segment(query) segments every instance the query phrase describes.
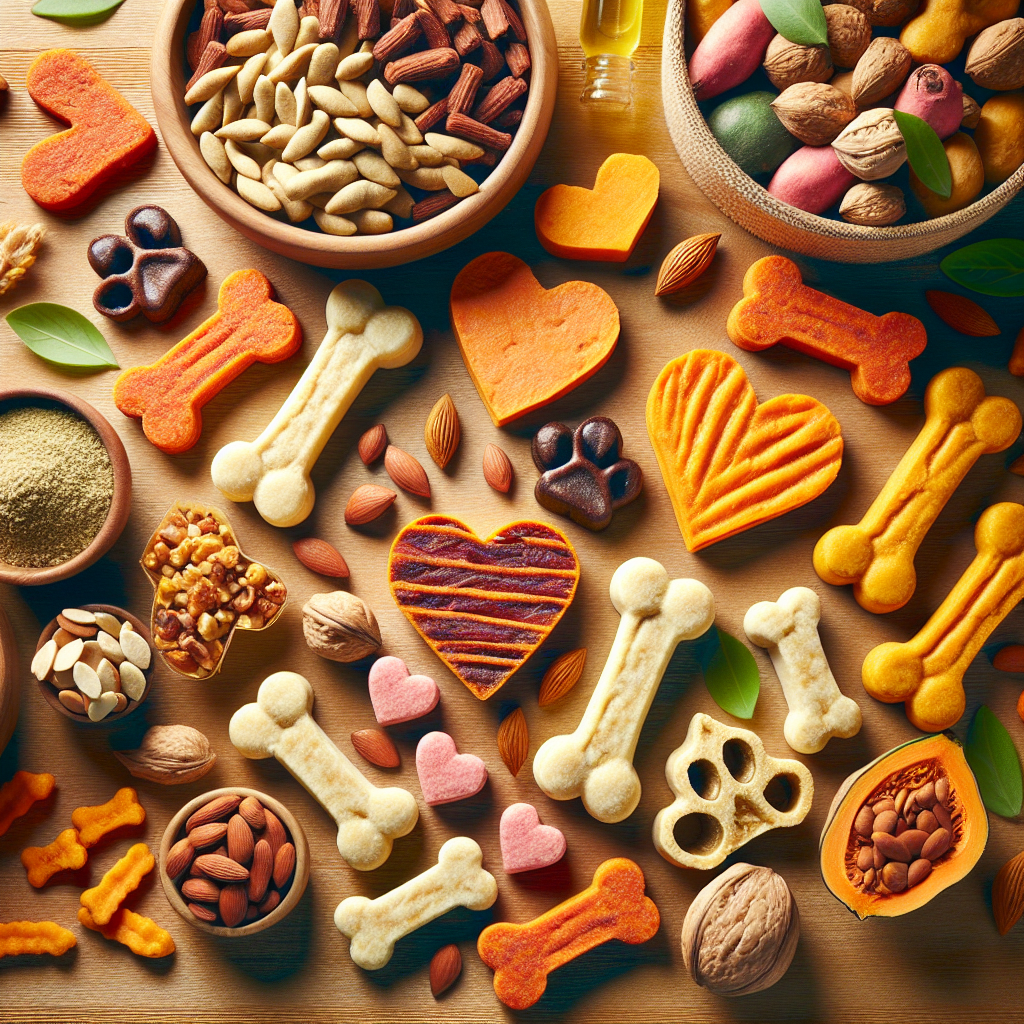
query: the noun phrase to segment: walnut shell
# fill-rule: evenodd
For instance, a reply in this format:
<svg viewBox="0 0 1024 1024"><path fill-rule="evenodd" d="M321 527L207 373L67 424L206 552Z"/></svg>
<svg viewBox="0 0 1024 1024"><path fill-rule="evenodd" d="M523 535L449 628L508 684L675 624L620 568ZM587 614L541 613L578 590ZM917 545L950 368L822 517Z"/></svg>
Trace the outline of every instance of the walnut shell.
<svg viewBox="0 0 1024 1024"><path fill-rule="evenodd" d="M210 771L217 759L206 735L187 725L158 725L150 728L145 734L139 747L134 750L114 751L115 757L125 765L132 776L165 785L173 785L194 782Z"/></svg>
<svg viewBox="0 0 1024 1024"><path fill-rule="evenodd" d="M834 72L828 46L805 46L793 43L779 33L769 43L762 66L771 81L779 90L784 90L792 85L802 82L826 82Z"/></svg>
<svg viewBox="0 0 1024 1024"><path fill-rule="evenodd" d="M832 144L840 163L856 177L869 181L887 177L896 171L906 160L906 144L893 116L893 109L880 107L864 111L846 126Z"/></svg>
<svg viewBox="0 0 1024 1024"><path fill-rule="evenodd" d="M972 130L978 127L981 116L981 107L974 99L964 92L962 96L963 113L960 127Z"/></svg>
<svg viewBox="0 0 1024 1024"><path fill-rule="evenodd" d="M965 71L980 88L1003 91L1024 87L1024 18L1005 19L984 29L976 38L971 46L966 60Z"/></svg>
<svg viewBox="0 0 1024 1024"><path fill-rule="evenodd" d="M857 110L853 100L846 94L826 83L801 82L789 87L770 104L783 126L798 139L808 145L815 146L827 145L835 139L845 126L857 116Z"/></svg>
<svg viewBox="0 0 1024 1024"><path fill-rule="evenodd" d="M872 26L881 26L892 27L900 25L911 17L918 9L921 0L849 0L850 6L854 6L864 14Z"/></svg>
<svg viewBox="0 0 1024 1024"><path fill-rule="evenodd" d="M896 91L910 72L912 57L909 51L898 39L881 36L873 39L857 63L853 73L852 88L853 98L858 107L865 108L883 99Z"/></svg>
<svg viewBox="0 0 1024 1024"><path fill-rule="evenodd" d="M867 18L860 10L847 4L838 3L826 5L824 9L831 60L836 67L854 68L871 41L872 30Z"/></svg>
<svg viewBox="0 0 1024 1024"><path fill-rule="evenodd" d="M312 595L302 609L303 631L308 646L317 654L329 660L347 663L357 661L374 653L381 647L382 642L379 627L372 611L363 600L343 590Z"/></svg>
<svg viewBox="0 0 1024 1024"><path fill-rule="evenodd" d="M904 194L900 188L894 185L880 182L861 182L850 188L841 202L839 212L842 218L851 223L868 226L884 226L892 224L904 216L906 209Z"/></svg>
<svg viewBox="0 0 1024 1024"><path fill-rule="evenodd" d="M687 911L682 930L682 951L686 967L697 984L723 996L741 996L767 989L781 979L790 966L799 940L800 928L798 908L785 880L769 868L737 862L713 880L698 893Z"/></svg>

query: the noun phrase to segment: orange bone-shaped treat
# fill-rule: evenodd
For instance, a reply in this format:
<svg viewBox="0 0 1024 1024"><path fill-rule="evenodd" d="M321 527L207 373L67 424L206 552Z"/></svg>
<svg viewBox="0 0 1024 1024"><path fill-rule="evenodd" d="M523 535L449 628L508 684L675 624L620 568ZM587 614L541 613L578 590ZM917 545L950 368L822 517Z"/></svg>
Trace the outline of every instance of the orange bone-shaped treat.
<svg viewBox="0 0 1024 1024"><path fill-rule="evenodd" d="M146 812L139 802L136 791L130 787L119 789L112 799L103 805L78 807L72 812L72 823L79 831L79 841L86 848L92 848L107 834L121 827L143 824L146 817Z"/></svg>
<svg viewBox="0 0 1024 1024"><path fill-rule="evenodd" d="M171 935L149 918L138 914L126 908L118 909L107 924L102 926L97 923L88 909L83 906L78 910L78 920L85 927L100 933L106 938L121 943L137 955L152 958L162 958L175 952L175 944Z"/></svg>
<svg viewBox="0 0 1024 1024"><path fill-rule="evenodd" d="M77 939L71 931L52 922L13 921L0 923L0 957L30 954L45 954L60 956L77 944Z"/></svg>
<svg viewBox="0 0 1024 1024"><path fill-rule="evenodd" d="M727 331L734 344L748 351L762 351L778 343L850 371L853 390L859 399L869 405L889 405L904 394L912 381L908 362L922 353L928 343L925 328L916 317L894 311L879 317L804 285L798 266L784 256L764 257L750 266L743 280L744 297L735 305L728 318Z"/></svg>
<svg viewBox="0 0 1024 1024"><path fill-rule="evenodd" d="M17 771L11 779L0 787L0 837L7 832L13 821L27 813L34 803L48 797L54 788L55 778L52 774L46 773L36 774L25 771Z"/></svg>
<svg viewBox="0 0 1024 1024"><path fill-rule="evenodd" d="M95 887L85 890L80 897L81 905L87 909L96 925L103 926L109 924L125 898L139 886L143 877L155 867L155 860L146 843L138 843L131 847L124 856L111 867Z"/></svg>
<svg viewBox="0 0 1024 1024"><path fill-rule="evenodd" d="M256 269L236 271L225 279L219 291L217 312L151 366L137 366L122 373L114 384L114 402L124 414L141 419L146 437L157 447L170 454L185 452L198 441L202 428L201 408L254 362L275 363L292 356L302 345L302 330L293 312L286 306L273 300L273 289L269 280Z"/></svg>
<svg viewBox="0 0 1024 1024"><path fill-rule="evenodd" d="M105 180L143 158L155 148L157 139L153 129L137 110L85 60L70 49L51 49L40 54L29 67L26 78L27 90L37 104L70 127L35 144L22 160L22 183L29 196L46 209L61 211L78 206Z"/></svg>
<svg viewBox="0 0 1024 1024"><path fill-rule="evenodd" d="M612 939L636 945L654 937L660 925L660 914L652 900L644 895L645 879L639 866L626 858L613 858L598 867L591 886L526 924L498 923L485 928L478 939L478 951L483 961L494 970L494 989L499 999L512 1009L523 1010L535 1004L545 992L548 974L578 956Z"/></svg>
<svg viewBox="0 0 1024 1024"><path fill-rule="evenodd" d="M54 875L63 870L78 870L86 864L88 857L87 849L79 842L77 829L70 828L62 831L54 841L44 847L29 847L22 851L21 861L27 872L28 881L33 887L40 888Z"/></svg>

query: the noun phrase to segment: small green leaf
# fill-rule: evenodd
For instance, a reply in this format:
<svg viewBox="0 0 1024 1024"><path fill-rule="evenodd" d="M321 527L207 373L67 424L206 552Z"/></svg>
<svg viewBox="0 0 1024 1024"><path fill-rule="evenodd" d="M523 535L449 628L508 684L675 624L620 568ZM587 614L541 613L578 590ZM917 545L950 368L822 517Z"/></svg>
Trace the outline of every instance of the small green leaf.
<svg viewBox="0 0 1024 1024"><path fill-rule="evenodd" d="M39 0L32 8L32 13L40 17L49 18L74 25L88 25L98 23L110 15L125 0Z"/></svg>
<svg viewBox="0 0 1024 1024"><path fill-rule="evenodd" d="M827 45L828 41L826 20L821 0L759 0L763 12L773 27L786 39L795 44L807 46Z"/></svg>
<svg viewBox="0 0 1024 1024"><path fill-rule="evenodd" d="M950 198L952 187L951 172L948 159L942 143L934 129L919 116L894 109L893 116L906 144L908 163L920 181L929 189L945 199Z"/></svg>
<svg viewBox="0 0 1024 1024"><path fill-rule="evenodd" d="M757 663L748 648L734 637L716 628L714 633L717 640L706 645L703 666L704 679L710 695L723 710L737 718L748 719L752 717L759 693L760 679Z"/></svg>
<svg viewBox="0 0 1024 1024"><path fill-rule="evenodd" d="M950 279L966 288L987 295L1001 297L1016 297L1024 295L1024 240L1013 238L984 240L965 246L948 255L941 261L940 268Z"/></svg>
<svg viewBox="0 0 1024 1024"><path fill-rule="evenodd" d="M6 317L7 323L30 350L45 360L60 366L80 368L118 368L119 365L100 331L84 316L73 309L54 303L39 302L22 306L11 311Z"/></svg>
<svg viewBox="0 0 1024 1024"><path fill-rule="evenodd" d="M1003 725L987 706L982 705L977 710L969 728L965 754L978 783L985 806L992 812L1005 817L1015 817L1021 812L1024 789L1020 762L1012 739Z"/></svg>

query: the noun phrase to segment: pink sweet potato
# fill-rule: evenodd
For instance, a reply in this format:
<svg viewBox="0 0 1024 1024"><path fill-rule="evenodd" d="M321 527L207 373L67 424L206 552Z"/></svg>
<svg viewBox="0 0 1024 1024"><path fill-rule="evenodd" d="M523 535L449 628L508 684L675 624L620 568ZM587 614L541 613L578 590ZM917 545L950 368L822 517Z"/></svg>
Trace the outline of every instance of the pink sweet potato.
<svg viewBox="0 0 1024 1024"><path fill-rule="evenodd" d="M689 66L690 80L698 100L710 99L742 83L755 72L763 60L769 43L776 33L761 8L759 0L737 0L711 27L692 54Z"/></svg>
<svg viewBox="0 0 1024 1024"><path fill-rule="evenodd" d="M831 146L803 146L786 159L776 171L768 187L769 193L789 205L813 214L821 214L835 204L857 180L840 162Z"/></svg>

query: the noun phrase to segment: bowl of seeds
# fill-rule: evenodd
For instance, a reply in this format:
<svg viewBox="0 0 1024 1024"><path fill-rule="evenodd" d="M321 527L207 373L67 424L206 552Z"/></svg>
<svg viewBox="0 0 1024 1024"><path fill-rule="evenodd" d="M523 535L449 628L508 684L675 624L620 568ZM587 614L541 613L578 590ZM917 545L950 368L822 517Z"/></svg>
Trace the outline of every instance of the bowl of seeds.
<svg viewBox="0 0 1024 1024"><path fill-rule="evenodd" d="M49 388L13 388L0 391L0 582L18 586L47 584L73 576L98 560L121 535L131 509L132 472L124 446L110 423L90 404L68 393Z"/></svg>

